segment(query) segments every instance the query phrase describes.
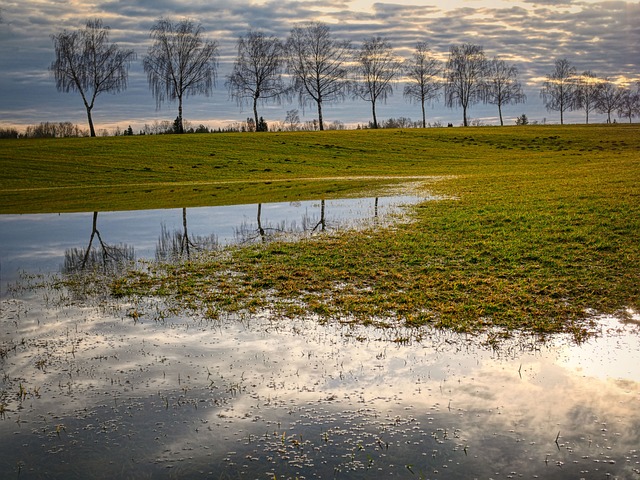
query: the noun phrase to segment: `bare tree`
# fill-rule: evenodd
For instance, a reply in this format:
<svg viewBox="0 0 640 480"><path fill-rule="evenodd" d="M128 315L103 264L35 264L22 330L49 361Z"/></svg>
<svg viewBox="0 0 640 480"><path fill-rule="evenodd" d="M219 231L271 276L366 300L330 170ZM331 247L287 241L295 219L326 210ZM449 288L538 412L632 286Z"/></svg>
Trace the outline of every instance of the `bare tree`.
<svg viewBox="0 0 640 480"><path fill-rule="evenodd" d="M483 47L471 44L464 44L457 46L452 46L446 66L445 100L447 106L451 108L458 106L463 107L463 125L468 127L468 120L467 113L470 106L485 99L486 86L485 79L487 68L487 62L484 52Z"/></svg>
<svg viewBox="0 0 640 480"><path fill-rule="evenodd" d="M632 119L640 115L640 82L637 88L634 92L631 88L625 88L621 96L620 104L618 108L618 115L622 118L628 118L630 123L632 123Z"/></svg>
<svg viewBox="0 0 640 480"><path fill-rule="evenodd" d="M120 49L116 44L109 44L109 27L103 25L101 19L87 21L85 28L75 31L64 31L52 36L56 58L51 64L50 69L55 78L57 90L66 92L73 91L79 92L86 108L91 137L96 136L92 115L96 97L105 92L116 93L126 89L130 62L136 57L133 50Z"/></svg>
<svg viewBox="0 0 640 480"><path fill-rule="evenodd" d="M578 76L576 80L575 103L575 109L584 109L586 113L586 124L589 124L589 113L597 109L598 104L599 92L602 87L602 81L598 78L596 74L590 71L585 71L582 75Z"/></svg>
<svg viewBox="0 0 640 480"><path fill-rule="evenodd" d="M288 131L294 131L298 129L300 121L299 113L297 109L287 110L284 123Z"/></svg>
<svg viewBox="0 0 640 480"><path fill-rule="evenodd" d="M372 104L373 128L378 128L376 113L376 104L378 100L385 101L389 95L393 95L393 81L402 70L402 63L395 55L390 43L381 37L374 37L364 42L357 56L355 69L356 75L356 82L354 89L354 95Z"/></svg>
<svg viewBox="0 0 640 480"><path fill-rule="evenodd" d="M237 44L238 53L234 64L232 73L228 76L226 84L232 98L235 98L238 104L251 103L253 108L255 124L260 125L257 108L258 102L279 101L287 94L287 88L281 75L284 64L283 47L280 41L274 37L268 37L259 32L250 31L246 37L240 37Z"/></svg>
<svg viewBox="0 0 640 480"><path fill-rule="evenodd" d="M517 67L508 64L503 60L496 58L488 62L488 66L486 82L486 102L498 106L500 125L504 126L502 111L502 106L508 104L517 104L526 102L526 96L523 91L521 83L517 80L518 71Z"/></svg>
<svg viewBox="0 0 640 480"><path fill-rule="evenodd" d="M178 101L178 133L184 133L183 116L183 99L190 95L203 94L208 96L211 92L216 80L218 64L218 47L217 42L204 39L202 27L186 19L173 24L170 20L161 18L152 26L150 34L153 42L143 60L143 64L151 91L159 108L163 101Z"/></svg>
<svg viewBox="0 0 640 480"><path fill-rule="evenodd" d="M611 114L620 107L622 97L624 90L616 85L608 78L604 78L603 81L602 86L599 91L595 109L600 113L607 115L607 123L611 123Z"/></svg>
<svg viewBox="0 0 640 480"><path fill-rule="evenodd" d="M404 87L404 97L410 101L420 103L422 114L422 127L426 129L426 102L438 98L442 84L441 77L442 69L441 62L432 56L428 46L425 42L419 42L416 46L412 61L405 72L409 83Z"/></svg>
<svg viewBox="0 0 640 480"><path fill-rule="evenodd" d="M326 103L330 103L344 99L349 85L347 64L350 59L350 44L346 41L339 41L331 38L329 26L322 23L310 23L305 26L294 27L286 44L288 71L293 76L293 88L298 94L300 104L304 106L310 103L317 105L319 129L324 130L322 107Z"/></svg>
<svg viewBox="0 0 640 480"><path fill-rule="evenodd" d="M545 81L541 90L541 95L547 111L560 111L560 123L564 124L564 112L574 110L576 103L575 99L576 93L576 69L565 59L557 59L555 62L555 67L553 72L547 76L547 80Z"/></svg>

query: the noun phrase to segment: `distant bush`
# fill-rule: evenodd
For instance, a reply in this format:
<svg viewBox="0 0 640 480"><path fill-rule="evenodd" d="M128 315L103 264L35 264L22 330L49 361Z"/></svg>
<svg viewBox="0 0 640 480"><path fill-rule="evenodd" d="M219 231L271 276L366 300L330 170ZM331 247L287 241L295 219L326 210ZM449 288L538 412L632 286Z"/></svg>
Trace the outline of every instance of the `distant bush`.
<svg viewBox="0 0 640 480"><path fill-rule="evenodd" d="M381 128L419 128L421 125L421 123L412 121L411 118L405 117L400 117L396 118L391 118L381 123Z"/></svg>
<svg viewBox="0 0 640 480"><path fill-rule="evenodd" d="M391 118L379 122L379 128L391 129L422 128L422 121L414 121L410 118L406 117L399 117L397 118ZM370 122L366 125L357 125L356 129L373 129L373 122ZM436 121L433 124L428 122L427 127L442 127L442 123L440 121Z"/></svg>
<svg viewBox="0 0 640 480"><path fill-rule="evenodd" d="M194 133L210 133L210 129L206 126L202 124L200 124L194 131Z"/></svg>
<svg viewBox="0 0 640 480"><path fill-rule="evenodd" d="M324 126L325 130L345 130L346 128L345 124L339 120L335 120L337 121L329 122Z"/></svg>
<svg viewBox="0 0 640 480"><path fill-rule="evenodd" d="M26 138L58 138L81 137L88 136L88 132L69 122L62 122L58 123L48 122L44 122L37 125L27 127L23 136Z"/></svg>
<svg viewBox="0 0 640 480"><path fill-rule="evenodd" d="M0 128L0 138L6 139L8 138L12 138L14 139L19 137L19 133L17 129L13 128Z"/></svg>

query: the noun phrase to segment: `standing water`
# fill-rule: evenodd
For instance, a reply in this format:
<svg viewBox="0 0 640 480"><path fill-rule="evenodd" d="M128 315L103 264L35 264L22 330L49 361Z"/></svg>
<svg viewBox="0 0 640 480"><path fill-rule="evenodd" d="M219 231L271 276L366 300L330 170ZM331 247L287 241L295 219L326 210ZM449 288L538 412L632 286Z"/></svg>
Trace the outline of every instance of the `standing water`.
<svg viewBox="0 0 640 480"><path fill-rule="evenodd" d="M155 298L128 303L109 298L88 302L77 301L70 292L42 280L38 274L61 271L120 252L121 259L165 257L236 241L263 241L269 232L316 231L337 225L331 204L306 204L239 207L224 217L240 221L233 224L200 209L137 213L44 216L29 224L29 216L0 216L2 279L5 283L0 314L0 470L3 478L454 478L533 478L640 479L640 316L629 311L627 324L613 318L598 318L595 337L579 346L562 334L544 340L520 334L497 345L490 334L470 336L428 329L377 329L337 324L322 325L312 319L280 320L260 315L211 321L176 313ZM350 220L378 214L396 204L369 199L370 214L344 214ZM294 223L290 213L279 216L273 212L289 207L301 212ZM13 271L26 270L20 279Z"/></svg>

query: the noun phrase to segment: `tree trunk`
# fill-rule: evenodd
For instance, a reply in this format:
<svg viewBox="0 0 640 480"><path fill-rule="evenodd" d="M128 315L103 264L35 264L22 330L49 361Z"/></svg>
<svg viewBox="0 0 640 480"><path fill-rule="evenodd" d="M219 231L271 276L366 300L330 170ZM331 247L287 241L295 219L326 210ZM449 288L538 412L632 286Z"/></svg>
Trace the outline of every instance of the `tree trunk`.
<svg viewBox="0 0 640 480"><path fill-rule="evenodd" d="M177 97L179 101L178 112L178 132L176 132L180 134L184 133L183 117L183 113L182 96Z"/></svg>
<svg viewBox="0 0 640 480"><path fill-rule="evenodd" d="M315 232L320 226L321 231L325 231L326 229L325 207L325 199L321 200L321 216L319 221L314 227L311 232Z"/></svg>
<svg viewBox="0 0 640 480"><path fill-rule="evenodd" d="M85 95L83 90L78 86L84 104L87 112L88 121L90 130L90 137L96 137L96 135L91 113L94 105L95 97L95 92L90 104Z"/></svg>
<svg viewBox="0 0 640 480"><path fill-rule="evenodd" d="M265 243L267 239L266 238L266 233L263 227L262 228L261 217L262 205L260 202L258 205L257 218L257 220L258 232L260 236L263 243Z"/></svg>
<svg viewBox="0 0 640 480"><path fill-rule="evenodd" d="M317 102L318 108L318 116L319 126L319 130L322 131L324 130L323 118L322 109L322 102L320 101Z"/></svg>
<svg viewBox="0 0 640 480"><path fill-rule="evenodd" d="M90 136L92 137L96 137L96 134L92 118L91 109L93 108L89 106L86 106L88 120L90 131Z"/></svg>
<svg viewBox="0 0 640 480"><path fill-rule="evenodd" d="M377 119L375 105L375 101L372 101L372 106L373 124L373 128L376 129L378 128L378 124Z"/></svg>
<svg viewBox="0 0 640 480"><path fill-rule="evenodd" d="M258 116L257 105L258 97L254 96L253 99L253 110L255 123L256 127L256 131L258 131L260 125Z"/></svg>
<svg viewBox="0 0 640 480"><path fill-rule="evenodd" d="M502 113L501 109L501 105L499 103L498 106L499 111L500 125L503 126L504 126Z"/></svg>
<svg viewBox="0 0 640 480"><path fill-rule="evenodd" d="M87 249L82 262L81 269L85 268L88 261L91 250L92 243L97 231L97 224L98 212L93 212L93 216L92 231Z"/></svg>
<svg viewBox="0 0 640 480"><path fill-rule="evenodd" d="M186 208L183 208L183 225L184 235L183 240L184 244L183 248L186 249L187 257L189 260L190 256L190 242L188 234L187 225L187 213Z"/></svg>
<svg viewBox="0 0 640 480"><path fill-rule="evenodd" d="M463 105L463 126L466 127L468 126L467 113L467 109L466 105Z"/></svg>
<svg viewBox="0 0 640 480"><path fill-rule="evenodd" d="M424 100L420 103L422 103L422 127L425 128L426 128L426 113L425 104Z"/></svg>

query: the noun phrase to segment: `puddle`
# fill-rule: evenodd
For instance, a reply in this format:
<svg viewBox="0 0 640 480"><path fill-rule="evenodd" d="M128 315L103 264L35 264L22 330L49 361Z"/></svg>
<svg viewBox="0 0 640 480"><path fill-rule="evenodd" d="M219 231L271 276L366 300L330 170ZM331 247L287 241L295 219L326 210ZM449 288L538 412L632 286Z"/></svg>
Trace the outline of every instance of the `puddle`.
<svg viewBox="0 0 640 480"><path fill-rule="evenodd" d="M312 320L273 322L260 317L211 323L184 317L155 319L155 301L142 305L55 306L51 301L63 292L43 291L40 299L5 299L2 303L2 418L0 422L0 470L24 478L58 477L81 478L98 470L103 477L129 476L253 478L368 478L375 476L410 478L584 478L637 478L640 470L640 372L640 327L608 318L599 319L601 334L581 346L560 335L544 343L528 336L510 340L497 350L483 345L483 338L425 330L419 342L396 341L412 337L403 329L376 330L363 327L318 324ZM134 309L142 315L134 317L127 314Z"/></svg>
<svg viewBox="0 0 640 480"><path fill-rule="evenodd" d="M119 260L166 258L176 255L185 255L234 243L265 241L277 235L288 234L314 233L341 228L359 222L376 220L381 221L402 211L402 207L432 198L432 197L403 194L395 196L250 205L122 212L94 212L63 214L0 215L0 295L6 295L7 285L17 280L23 273L30 274L57 272L79 267L84 262L111 262Z"/></svg>
<svg viewBox="0 0 640 480"><path fill-rule="evenodd" d="M597 334L579 346L562 334L543 340L530 336L513 337L496 348L490 337L461 335L445 331L372 328L319 323L311 319L275 321L261 316L206 321L188 316L167 316L165 306L153 298L138 304L122 304L112 299L86 305L71 302L67 292L49 287L32 290L14 288L0 302L0 470L4 478L258 478L532 478L639 479L640 467L640 315L629 311L630 323L603 316L596 321ZM42 224L26 216L0 217L2 241L2 281L10 277L9 265L35 273L61 270L71 248L85 252L92 232L93 213L42 217ZM154 258L162 248L162 232L183 232L183 210L97 215L98 229L105 245L130 245L136 258ZM188 236L195 246L215 236L216 244L239 240L238 233L258 231L257 206L217 217L208 209L187 209ZM261 206L261 227L283 231L310 231L320 220L321 201L308 204ZM326 229L335 225L339 204L325 203ZM368 213L356 218L375 218L375 198L365 201ZM378 213L396 207L378 200ZM299 215L275 214L292 207ZM342 216L352 219L351 205Z"/></svg>

